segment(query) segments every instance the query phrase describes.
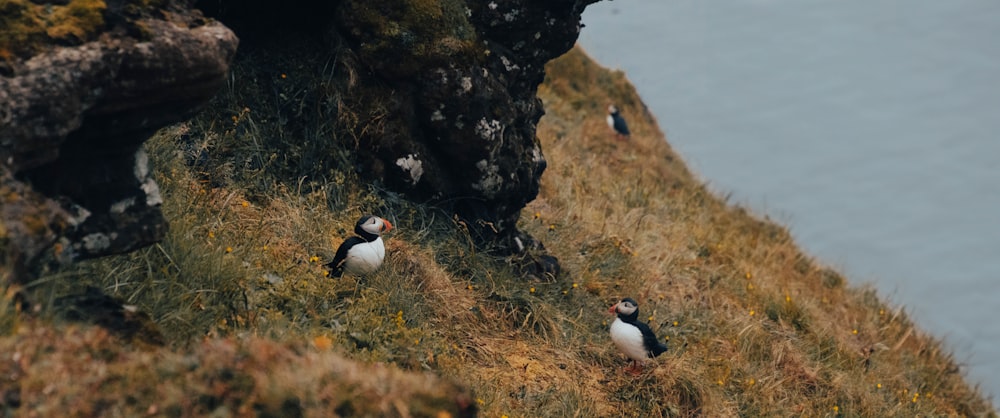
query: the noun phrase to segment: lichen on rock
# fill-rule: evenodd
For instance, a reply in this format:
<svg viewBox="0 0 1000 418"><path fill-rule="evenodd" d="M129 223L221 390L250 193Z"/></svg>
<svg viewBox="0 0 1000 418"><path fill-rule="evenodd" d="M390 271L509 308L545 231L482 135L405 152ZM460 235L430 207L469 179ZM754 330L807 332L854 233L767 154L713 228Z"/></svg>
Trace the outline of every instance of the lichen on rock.
<svg viewBox="0 0 1000 418"><path fill-rule="evenodd" d="M0 138L0 162L11 188L23 188L35 194L39 205L63 207L63 213L51 212L65 228L57 232L66 238L68 259L80 259L127 251L155 242L162 237L167 225L158 207L162 200L141 144L160 127L191 117L223 84L238 38L226 26L209 21L182 1L76 0L45 5L21 0L4 0L0 2ZM16 242L35 242L31 231L13 227L19 220L6 217L1 220ZM45 250L45 246L29 245L18 248L20 263L29 263ZM43 240L50 246L57 240L46 233ZM87 213L86 217L74 217L70 213ZM23 265L16 269L27 271L31 266Z"/></svg>

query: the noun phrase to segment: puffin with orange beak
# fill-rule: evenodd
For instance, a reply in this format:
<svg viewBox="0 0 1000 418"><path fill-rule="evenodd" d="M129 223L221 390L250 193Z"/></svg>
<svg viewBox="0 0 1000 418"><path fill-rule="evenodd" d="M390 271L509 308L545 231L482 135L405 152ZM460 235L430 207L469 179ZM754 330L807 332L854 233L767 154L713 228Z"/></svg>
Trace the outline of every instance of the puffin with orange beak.
<svg viewBox="0 0 1000 418"><path fill-rule="evenodd" d="M610 307L608 312L616 315L615 321L611 324L610 331L611 338L619 350L632 360L632 365L625 370L635 375L641 373L643 364L648 359L656 357L667 350L667 346L661 342L647 324L638 321L639 310L637 302L630 298L626 298Z"/></svg>
<svg viewBox="0 0 1000 418"><path fill-rule="evenodd" d="M364 215L357 221L354 231L357 235L346 239L338 248L333 260L325 266L333 277L341 277L343 273L358 275L370 274L382 265L385 255L385 249L381 235L392 230L393 226L388 220L372 215Z"/></svg>

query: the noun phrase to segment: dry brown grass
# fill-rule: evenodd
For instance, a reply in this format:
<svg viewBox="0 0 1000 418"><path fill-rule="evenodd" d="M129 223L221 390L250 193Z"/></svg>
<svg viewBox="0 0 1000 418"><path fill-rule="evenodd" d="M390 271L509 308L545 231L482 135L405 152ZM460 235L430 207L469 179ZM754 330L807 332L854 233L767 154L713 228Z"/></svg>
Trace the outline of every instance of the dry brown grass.
<svg viewBox="0 0 1000 418"><path fill-rule="evenodd" d="M150 314L168 339L167 347L141 349L85 327L62 336L59 320L22 322L10 309L0 309L2 330L20 330L0 341L33 361L15 367L25 415L55 410L144 412L154 403L160 412L200 413L223 406L236 415L344 413L336 369L354 368L357 388L377 386L383 377L396 389L375 393L351 388L378 407L353 411L358 415L454 413L461 393L487 416L976 416L993 414L990 404L965 383L952 356L912 324L901 309L886 305L871 289L851 287L834 271L802 254L784 228L725 202L706 190L674 153L624 75L599 68L577 49L549 65L549 76L539 93L548 111L537 131L549 163L538 198L523 211L521 225L561 260L565 272L554 282L525 281L506 263L476 250L459 224L444 212L410 203L358 181L350 164L321 173L321 180L292 184L267 179L268 163L253 165L254 173L224 173L225 162L253 160L261 151L251 133L271 129L261 122L241 131L248 118L237 115L232 127L203 133L207 150L224 142L225 161L202 174L174 151L186 133L184 126L163 131L149 146L160 170L171 231L164 243L129 255L91 262L57 273L71 282L43 278L31 288L46 301L93 284ZM320 267L363 211L387 215L397 228L387 239L388 257L384 268L368 278L326 279ZM670 350L637 378L623 372L626 361L609 343L607 306L625 295L637 299L653 330L669 340ZM630 142L616 142L603 120L608 102L619 105L634 131ZM421 391L433 392L454 402L420 408ZM97 386L132 394L117 401L85 389ZM425 375L426 371L471 388L473 395ZM83 345L98 346L99 361L77 355ZM44 386L53 376L72 376L74 384ZM166 358L166 366L149 369L150 358ZM327 350L363 364L350 364ZM177 364L199 364L191 370Z"/></svg>

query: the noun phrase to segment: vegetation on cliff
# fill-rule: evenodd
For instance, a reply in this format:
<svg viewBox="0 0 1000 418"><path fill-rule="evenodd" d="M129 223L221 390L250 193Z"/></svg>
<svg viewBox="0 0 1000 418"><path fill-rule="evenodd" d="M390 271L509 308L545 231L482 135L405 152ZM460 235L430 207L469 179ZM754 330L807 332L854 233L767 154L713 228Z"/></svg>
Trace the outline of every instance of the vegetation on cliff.
<svg viewBox="0 0 1000 418"><path fill-rule="evenodd" d="M547 111L537 131L548 162L538 197L522 211L519 227L540 239L561 262L564 271L553 281L526 280L511 265L472 244L467 225L440 210L415 204L358 179L351 138L336 138L334 163L310 165L310 145L332 132L303 130L303 137L285 138L273 135L282 120L276 109L289 108L308 94L309 82L253 99L236 94L232 84L201 117L160 131L147 145L164 196L163 211L172 226L163 243L125 255L85 262L26 284L39 313L27 316L9 295L0 306L0 376L0 400L6 411L26 415L188 415L195 414L297 416L362 415L461 416L479 411L485 416L980 416L993 414L991 404L965 382L952 356L911 322L901 308L887 305L870 289L852 287L836 272L803 254L783 227L712 195L675 155L625 76L599 67L577 49L548 65L546 81L538 91ZM321 267L362 212L388 217L397 228L387 237L387 264L372 277L329 279ZM609 341L607 307L626 295L639 301L642 316L671 348L638 378L622 372L626 362ZM106 312L84 309L101 303L55 303L86 292L91 285L127 303L108 320ZM617 142L604 123L604 108L613 101L628 118L634 134L629 142ZM131 324L137 332L112 334L79 322ZM281 155L259 145L278 140L286 144ZM297 173L300 182L282 181L272 170ZM289 154L298 165L282 167ZM272 74L285 81L292 71Z"/></svg>

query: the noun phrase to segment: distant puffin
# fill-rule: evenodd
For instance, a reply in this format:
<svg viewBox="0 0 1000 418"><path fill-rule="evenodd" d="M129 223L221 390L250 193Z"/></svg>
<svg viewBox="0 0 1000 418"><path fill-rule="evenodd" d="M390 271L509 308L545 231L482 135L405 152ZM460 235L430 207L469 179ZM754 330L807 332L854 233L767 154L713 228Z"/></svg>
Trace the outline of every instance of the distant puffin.
<svg viewBox="0 0 1000 418"><path fill-rule="evenodd" d="M619 350L632 360L632 365L626 370L634 374L641 373L642 365L647 359L656 357L667 350L667 346L662 344L647 324L638 321L638 306L636 301L630 298L625 298L610 308L609 312L617 316L610 328L611 338Z"/></svg>
<svg viewBox="0 0 1000 418"><path fill-rule="evenodd" d="M357 235L346 239L339 247L333 260L324 266L329 270L332 277L341 277L344 272L356 275L367 274L373 272L382 265L385 254L385 250L381 234L390 231L393 227L389 221L373 215L364 215L357 221L354 231Z"/></svg>
<svg viewBox="0 0 1000 418"><path fill-rule="evenodd" d="M627 124L625 120L621 115L617 107L613 104L608 106L608 111L609 113L606 119L609 127L615 132L617 140L627 140L630 136L630 132Z"/></svg>

